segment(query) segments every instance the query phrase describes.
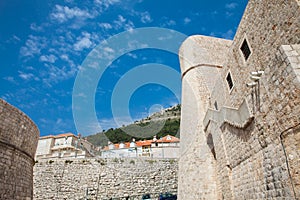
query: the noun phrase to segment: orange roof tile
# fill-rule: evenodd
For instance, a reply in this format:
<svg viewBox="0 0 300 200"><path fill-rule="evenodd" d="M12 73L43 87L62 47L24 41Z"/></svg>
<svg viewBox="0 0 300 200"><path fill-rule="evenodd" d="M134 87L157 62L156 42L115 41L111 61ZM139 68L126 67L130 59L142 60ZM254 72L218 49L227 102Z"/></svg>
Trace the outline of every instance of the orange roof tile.
<svg viewBox="0 0 300 200"><path fill-rule="evenodd" d="M157 140L158 143L176 143L180 142L180 139L176 137L169 135L166 136L161 139ZM152 140L142 140L144 141L140 140L142 141L136 141L135 143L137 147L147 146L151 146L152 142L153 143L155 142ZM123 147L128 148L130 147L130 142L126 142L124 144L125 146ZM114 144L115 148L115 149L119 149L120 143L116 143L118 144ZM109 150L109 148L110 147L106 146L102 149L105 150Z"/></svg>
<svg viewBox="0 0 300 200"><path fill-rule="evenodd" d="M175 143L180 142L180 139L176 137L169 135L166 136L161 139L157 140L158 143Z"/></svg>
<svg viewBox="0 0 300 200"><path fill-rule="evenodd" d="M136 146L140 147L141 146L150 146L152 142L152 140L145 140L143 141L138 141L136 142Z"/></svg>
<svg viewBox="0 0 300 200"><path fill-rule="evenodd" d="M110 147L106 146L102 149L105 150L109 150L109 148Z"/></svg>

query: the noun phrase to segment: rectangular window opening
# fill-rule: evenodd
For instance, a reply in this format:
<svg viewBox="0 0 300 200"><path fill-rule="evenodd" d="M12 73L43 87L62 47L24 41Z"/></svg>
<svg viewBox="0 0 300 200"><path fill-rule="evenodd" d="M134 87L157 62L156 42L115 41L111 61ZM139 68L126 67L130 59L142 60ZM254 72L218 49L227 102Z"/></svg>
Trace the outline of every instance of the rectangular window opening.
<svg viewBox="0 0 300 200"><path fill-rule="evenodd" d="M244 39L243 44L242 42L241 48L240 48L243 54L246 61L247 61L247 60L249 57L251 53L251 51L249 47L246 39Z"/></svg>
<svg viewBox="0 0 300 200"><path fill-rule="evenodd" d="M229 72L226 78L230 91L233 87L233 83L232 78L230 73Z"/></svg>

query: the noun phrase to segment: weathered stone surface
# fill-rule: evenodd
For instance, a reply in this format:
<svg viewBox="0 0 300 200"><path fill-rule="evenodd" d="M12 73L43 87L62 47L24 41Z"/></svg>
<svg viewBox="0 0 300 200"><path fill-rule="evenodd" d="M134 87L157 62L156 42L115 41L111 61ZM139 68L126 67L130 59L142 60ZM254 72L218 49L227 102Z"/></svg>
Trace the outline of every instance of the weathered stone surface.
<svg viewBox="0 0 300 200"><path fill-rule="evenodd" d="M181 45L180 54L183 87L182 91L181 142L181 157L179 161L179 199L295 199L300 197L299 171L300 167L300 150L299 138L300 116L300 55L299 51L300 35L300 14L299 1L271 0L250 0L233 41L227 41L219 39L201 36L191 36ZM254 85L247 87L247 83L255 82L250 77L250 72L265 71ZM250 56L246 59L241 50L245 38L251 51ZM230 71L233 86L230 90L227 77ZM245 101L246 107L242 106ZM205 115L209 118L204 120Z"/></svg>
<svg viewBox="0 0 300 200"><path fill-rule="evenodd" d="M100 199L119 198L124 199L128 196L136 199L140 199L142 194L149 193L154 197L163 192L177 193L177 176L178 168L177 161L172 159L168 160L150 159L116 159L94 159L79 159L65 160L61 159L44 161L46 160L38 161L34 168L34 199L38 200L47 199Z"/></svg>
<svg viewBox="0 0 300 200"><path fill-rule="evenodd" d="M0 98L0 199L14 200L32 199L33 191L33 174L34 156L36 149L39 135L39 131L34 123L23 113Z"/></svg>

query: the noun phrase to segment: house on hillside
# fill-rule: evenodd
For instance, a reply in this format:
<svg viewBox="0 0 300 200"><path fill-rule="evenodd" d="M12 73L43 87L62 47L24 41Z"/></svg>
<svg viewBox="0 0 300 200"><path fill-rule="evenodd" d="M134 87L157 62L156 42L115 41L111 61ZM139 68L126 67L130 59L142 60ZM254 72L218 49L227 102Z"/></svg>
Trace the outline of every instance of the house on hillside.
<svg viewBox="0 0 300 200"><path fill-rule="evenodd" d="M179 143L180 139L170 135L168 135L159 139L157 139L155 135L152 140L135 141L123 143L123 142L116 144L109 142L108 146L104 147L101 153L101 157L106 158L129 158L138 157L161 158L179 158Z"/></svg>
<svg viewBox="0 0 300 200"><path fill-rule="evenodd" d="M35 157L35 159L61 158L80 158L91 157L93 156L94 146L89 142L87 140L80 137L80 134L77 136L71 133L63 133L65 134L60 134L55 136L53 135L44 136L39 138L38 145Z"/></svg>

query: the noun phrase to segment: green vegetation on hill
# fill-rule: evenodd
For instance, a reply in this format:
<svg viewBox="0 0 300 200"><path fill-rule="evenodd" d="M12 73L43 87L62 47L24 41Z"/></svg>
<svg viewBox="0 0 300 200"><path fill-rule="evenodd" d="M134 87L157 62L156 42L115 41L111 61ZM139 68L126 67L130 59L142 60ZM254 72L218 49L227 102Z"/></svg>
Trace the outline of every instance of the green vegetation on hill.
<svg viewBox="0 0 300 200"><path fill-rule="evenodd" d="M155 134L158 139L165 136L169 134L174 136L179 137L180 117L180 105L176 106L172 107L165 110L163 112L155 113L145 119L142 120L121 128L109 129L106 131L98 133L94 135L87 136L87 140L96 146L106 146L109 139L112 143L129 142L134 138L137 140L152 139ZM141 128L142 126L142 133L140 132Z"/></svg>

